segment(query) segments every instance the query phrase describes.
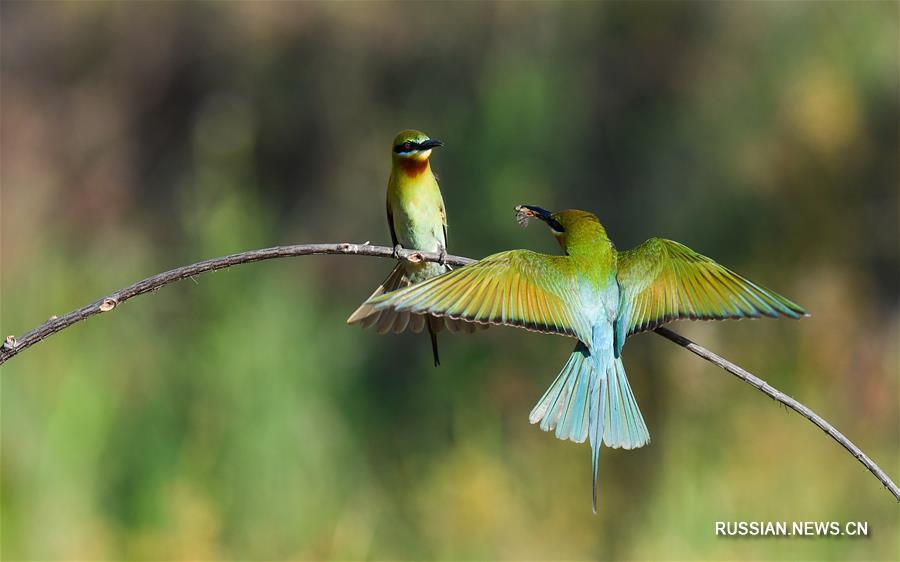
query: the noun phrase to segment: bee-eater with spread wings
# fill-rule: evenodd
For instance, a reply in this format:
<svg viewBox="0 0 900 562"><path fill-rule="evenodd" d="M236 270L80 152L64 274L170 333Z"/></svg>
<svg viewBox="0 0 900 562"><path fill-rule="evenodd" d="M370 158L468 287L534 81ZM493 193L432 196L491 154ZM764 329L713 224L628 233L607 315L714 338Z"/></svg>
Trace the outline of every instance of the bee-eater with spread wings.
<svg viewBox="0 0 900 562"><path fill-rule="evenodd" d="M579 341L561 372L531 412L529 420L547 431L554 430L557 438L581 442L589 439L592 450L593 486L593 509L597 507L597 469L601 443L613 448L633 449L649 443L649 433L627 379L620 353L627 337L678 319L719 319L767 316L797 318L807 315L803 308L772 291L754 283L677 242L655 237L628 251L618 253L595 214L573 209L552 213L538 207L522 205L516 208L521 223L535 217L547 223L566 255L547 255L525 250L505 251L421 283L370 299L367 304L381 312L424 314L482 324L505 325L574 337Z"/></svg>
<svg viewBox="0 0 900 562"><path fill-rule="evenodd" d="M392 169L387 188L387 219L396 256L400 249L413 249L425 252L438 252L446 256L447 240L447 219L440 188L429 161L433 149L444 145L441 141L432 139L424 133L416 130L404 130L397 135L392 144ZM417 333L427 328L431 339L434 362L436 366L440 364L436 336L445 326L452 331L475 331L474 325L448 319L411 314L405 311L375 310L366 302L348 317L347 323L361 323L365 327L375 325L379 333L402 332L408 328ZM441 263L415 262L403 259L391 272L369 299L450 271L450 267Z"/></svg>

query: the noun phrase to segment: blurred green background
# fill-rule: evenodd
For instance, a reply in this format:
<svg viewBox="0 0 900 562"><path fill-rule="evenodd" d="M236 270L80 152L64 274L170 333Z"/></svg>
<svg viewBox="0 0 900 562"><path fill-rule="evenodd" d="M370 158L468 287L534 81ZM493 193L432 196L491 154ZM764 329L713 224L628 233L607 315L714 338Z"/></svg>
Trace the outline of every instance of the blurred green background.
<svg viewBox="0 0 900 562"><path fill-rule="evenodd" d="M512 247L557 251L545 228L519 229L512 214L517 203L596 211L621 249L657 235L675 239L800 302L814 314L805 320L678 324L674 328L767 379L829 419L896 478L900 477L898 370L898 4L894 2L526 3L28 3L2 2L2 334L17 334L143 277L201 259L279 243L390 241L383 214L391 138L400 128L419 128L447 143L433 158L449 212L451 253L477 257ZM426 335L380 336L344 325L345 318L392 268L388 260L331 256L279 260L234 268L170 286L55 336L2 366L2 554L3 559L898 559L898 506L859 463L809 423L713 366L653 334L633 338L625 349L625 364L654 441L639 451L603 450L600 472L600 514L591 515L589 447L556 440L527 423L527 413L563 365L572 341L508 329L442 338L442 367L434 369ZM869 521L869 538L716 538L715 521Z"/></svg>

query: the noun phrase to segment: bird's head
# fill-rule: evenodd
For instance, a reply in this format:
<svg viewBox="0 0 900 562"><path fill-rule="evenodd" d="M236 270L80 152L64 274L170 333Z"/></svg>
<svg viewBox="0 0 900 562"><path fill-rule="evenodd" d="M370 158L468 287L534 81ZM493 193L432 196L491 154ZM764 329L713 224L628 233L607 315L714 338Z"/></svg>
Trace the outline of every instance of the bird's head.
<svg viewBox="0 0 900 562"><path fill-rule="evenodd" d="M515 208L517 220L522 226L527 226L529 219L536 218L546 223L564 251L570 253L574 249L608 241L605 230L595 215L589 212L573 209L561 211L554 213L533 205L519 205Z"/></svg>
<svg viewBox="0 0 900 562"><path fill-rule="evenodd" d="M432 139L424 133L416 130L406 130L399 133L395 138L392 145L392 151L395 161L420 162L427 162L433 149L444 145L440 140Z"/></svg>

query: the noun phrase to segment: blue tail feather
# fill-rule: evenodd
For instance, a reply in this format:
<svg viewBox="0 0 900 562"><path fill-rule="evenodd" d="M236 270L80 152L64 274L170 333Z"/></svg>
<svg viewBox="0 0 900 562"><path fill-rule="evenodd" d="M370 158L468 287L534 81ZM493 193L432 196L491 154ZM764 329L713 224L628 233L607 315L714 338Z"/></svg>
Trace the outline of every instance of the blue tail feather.
<svg viewBox="0 0 900 562"><path fill-rule="evenodd" d="M612 448L632 449L641 447L649 443L650 439L649 433L627 379L624 367L620 358L612 360L607 370L607 377L609 389L607 396L607 417L604 430L603 439L605 445Z"/></svg>
<svg viewBox="0 0 900 562"><path fill-rule="evenodd" d="M587 439L588 429L588 394L592 373L592 362L587 347L579 342L563 369L530 413L529 418L531 423L539 423L543 431L556 431L556 438L582 443Z"/></svg>
<svg viewBox="0 0 900 562"><path fill-rule="evenodd" d="M583 442L588 438L592 449L593 505L595 513L597 502L597 478L601 443L609 447L630 449L640 447L649 442L649 433L630 387L621 359L614 356L612 349L597 350L593 355L583 343L579 342L563 369L532 411L529 417L531 423L539 423L543 431L555 431L557 438Z"/></svg>
<svg viewBox="0 0 900 562"><path fill-rule="evenodd" d="M590 442L592 450L592 511L597 514L598 479L599 455L601 447L602 431L602 421L606 416L606 407L608 386L605 382L605 377L595 377L593 387L592 398L590 406L591 414L591 421Z"/></svg>

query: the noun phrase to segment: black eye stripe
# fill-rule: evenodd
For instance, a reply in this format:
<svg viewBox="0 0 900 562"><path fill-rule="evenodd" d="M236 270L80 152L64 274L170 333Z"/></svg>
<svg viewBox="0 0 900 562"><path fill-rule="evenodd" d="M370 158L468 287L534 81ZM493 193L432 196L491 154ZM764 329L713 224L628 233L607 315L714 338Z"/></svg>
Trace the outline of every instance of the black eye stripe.
<svg viewBox="0 0 900 562"><path fill-rule="evenodd" d="M551 229L556 232L561 233L565 232L564 228L559 222L552 218L548 218L546 222Z"/></svg>
<svg viewBox="0 0 900 562"><path fill-rule="evenodd" d="M396 153L401 153L419 149L420 147L419 143L414 142L410 141L406 141L393 147L393 151Z"/></svg>

